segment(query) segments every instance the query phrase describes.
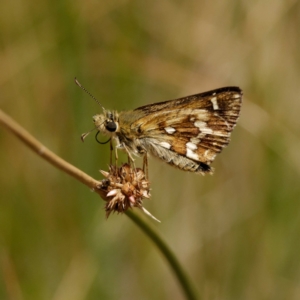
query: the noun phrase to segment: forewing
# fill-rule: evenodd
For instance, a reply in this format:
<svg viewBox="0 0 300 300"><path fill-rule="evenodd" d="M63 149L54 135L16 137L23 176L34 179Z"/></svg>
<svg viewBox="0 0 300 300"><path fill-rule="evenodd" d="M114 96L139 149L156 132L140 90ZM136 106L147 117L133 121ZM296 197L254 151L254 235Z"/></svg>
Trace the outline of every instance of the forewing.
<svg viewBox="0 0 300 300"><path fill-rule="evenodd" d="M237 87L227 87L178 99L147 105L140 107L134 110L135 116L141 116L133 121L130 126L140 140L150 140L158 146L163 147L178 154L198 162L202 162L209 165L213 161L215 157L230 141L230 135L237 121L240 111L242 99L242 91Z"/></svg>

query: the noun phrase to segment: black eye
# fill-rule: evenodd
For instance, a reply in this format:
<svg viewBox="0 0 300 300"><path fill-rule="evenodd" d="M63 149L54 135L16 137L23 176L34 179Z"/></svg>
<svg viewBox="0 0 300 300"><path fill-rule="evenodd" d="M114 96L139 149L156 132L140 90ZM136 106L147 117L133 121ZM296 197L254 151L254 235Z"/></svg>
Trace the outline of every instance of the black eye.
<svg viewBox="0 0 300 300"><path fill-rule="evenodd" d="M106 127L107 130L111 132L117 131L116 130L117 128L117 124L114 122L108 122L105 127Z"/></svg>

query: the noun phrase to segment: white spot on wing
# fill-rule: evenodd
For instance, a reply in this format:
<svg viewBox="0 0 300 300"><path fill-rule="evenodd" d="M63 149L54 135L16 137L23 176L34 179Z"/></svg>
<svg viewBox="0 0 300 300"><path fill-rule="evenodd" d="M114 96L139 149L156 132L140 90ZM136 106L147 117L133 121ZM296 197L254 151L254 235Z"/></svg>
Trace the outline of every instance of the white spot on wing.
<svg viewBox="0 0 300 300"><path fill-rule="evenodd" d="M213 134L217 136L229 137L230 135L230 133L226 132L217 131L213 131Z"/></svg>
<svg viewBox="0 0 300 300"><path fill-rule="evenodd" d="M164 128L167 133L169 134L173 134L176 130L175 128L171 127L166 127Z"/></svg>
<svg viewBox="0 0 300 300"><path fill-rule="evenodd" d="M205 157L210 160L212 161L216 157L216 153L213 152L208 149L208 151L207 149L204 153L204 157Z"/></svg>
<svg viewBox="0 0 300 300"><path fill-rule="evenodd" d="M171 147L171 145L167 142L160 142L159 145L167 149L170 149Z"/></svg>
<svg viewBox="0 0 300 300"><path fill-rule="evenodd" d="M188 147L186 150L186 156L194 160L199 161L199 156L190 149Z"/></svg>
<svg viewBox="0 0 300 300"><path fill-rule="evenodd" d="M197 136L197 138L200 138L200 140L204 138L206 135L205 133L199 133Z"/></svg>
<svg viewBox="0 0 300 300"><path fill-rule="evenodd" d="M186 142L186 147L191 150L196 150L197 149L197 145L193 144L195 143L189 142L187 144Z"/></svg>
<svg viewBox="0 0 300 300"><path fill-rule="evenodd" d="M201 128L201 132L207 134L212 134L213 132L214 131L210 128Z"/></svg>
<svg viewBox="0 0 300 300"><path fill-rule="evenodd" d="M199 120L197 121L193 124L201 130L204 128L208 127L207 126L206 122L200 121Z"/></svg>
<svg viewBox="0 0 300 300"><path fill-rule="evenodd" d="M212 99L211 97L211 100L213 107L214 110L218 110L219 108L218 104L217 97L213 97Z"/></svg>

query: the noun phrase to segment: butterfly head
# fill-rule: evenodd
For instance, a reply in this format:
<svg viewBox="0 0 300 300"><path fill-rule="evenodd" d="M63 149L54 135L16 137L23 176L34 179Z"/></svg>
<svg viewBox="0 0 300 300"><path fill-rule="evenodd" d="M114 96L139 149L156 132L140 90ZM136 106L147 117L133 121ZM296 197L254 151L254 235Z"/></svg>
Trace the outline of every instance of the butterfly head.
<svg viewBox="0 0 300 300"><path fill-rule="evenodd" d="M98 141L97 137L99 133L101 133L112 136L114 133L119 131L119 123L118 121L119 117L116 111L107 111L97 99L79 83L79 82L75 77L75 82L79 87L93 98L101 107L103 111L103 114L99 114L94 116L93 119L95 126L95 128L86 133L82 134L81 137L82 141L84 141L85 137L90 134L93 130L97 129L98 131L96 135L96 139L99 143L103 144L102 142Z"/></svg>
<svg viewBox="0 0 300 300"><path fill-rule="evenodd" d="M111 135L114 133L119 131L118 115L117 112L113 111L114 112L104 110L104 113L93 116L93 120L96 128L99 132L109 135Z"/></svg>

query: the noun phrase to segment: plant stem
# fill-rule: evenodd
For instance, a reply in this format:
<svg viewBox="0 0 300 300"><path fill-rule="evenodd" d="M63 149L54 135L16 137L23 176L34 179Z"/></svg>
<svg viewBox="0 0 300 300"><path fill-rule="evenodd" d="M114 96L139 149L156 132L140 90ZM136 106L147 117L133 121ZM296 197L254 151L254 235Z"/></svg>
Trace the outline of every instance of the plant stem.
<svg viewBox="0 0 300 300"><path fill-rule="evenodd" d="M36 153L43 158L56 167L60 169L73 177L94 190L101 195L97 188L101 183L88 175L82 171L71 164L67 162L51 151L35 138L26 130L9 116L0 109L0 123L7 129L15 135L24 143Z"/></svg>
<svg viewBox="0 0 300 300"><path fill-rule="evenodd" d="M178 260L174 254L162 238L154 228L147 222L146 222L139 216L131 210L126 210L126 214L135 224L139 226L142 231L152 240L161 252L168 262L171 268L175 274L184 292L187 299L193 300L200 299L197 294L196 290L189 279L187 275L184 271Z"/></svg>

